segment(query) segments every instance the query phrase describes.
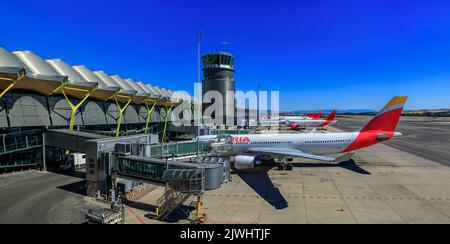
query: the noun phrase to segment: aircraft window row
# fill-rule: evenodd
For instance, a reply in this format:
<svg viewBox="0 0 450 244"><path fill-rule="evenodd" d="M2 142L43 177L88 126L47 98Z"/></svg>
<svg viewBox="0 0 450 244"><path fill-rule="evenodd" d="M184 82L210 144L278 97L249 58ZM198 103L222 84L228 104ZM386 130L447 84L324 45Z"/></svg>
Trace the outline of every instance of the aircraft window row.
<svg viewBox="0 0 450 244"><path fill-rule="evenodd" d="M324 141L305 141L306 144L311 144L326 143L338 143L351 142L351 140L328 140Z"/></svg>

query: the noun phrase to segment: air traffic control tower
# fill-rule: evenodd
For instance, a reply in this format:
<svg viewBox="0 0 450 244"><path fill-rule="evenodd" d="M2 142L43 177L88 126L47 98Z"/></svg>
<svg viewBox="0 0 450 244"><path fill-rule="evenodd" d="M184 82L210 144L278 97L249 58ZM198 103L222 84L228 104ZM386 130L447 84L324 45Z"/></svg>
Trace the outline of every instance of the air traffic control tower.
<svg viewBox="0 0 450 244"><path fill-rule="evenodd" d="M234 124L234 116L230 116L227 121L226 114L234 115L235 107L234 95L235 91L234 68L234 57L231 53L225 52L218 52L204 55L202 58L203 62L203 69L204 79L202 83L203 103L203 113L213 104L223 102L223 123L229 125ZM222 95L223 101L216 101L214 93ZM218 120L216 113L212 113L212 119ZM205 96L208 92L212 96Z"/></svg>

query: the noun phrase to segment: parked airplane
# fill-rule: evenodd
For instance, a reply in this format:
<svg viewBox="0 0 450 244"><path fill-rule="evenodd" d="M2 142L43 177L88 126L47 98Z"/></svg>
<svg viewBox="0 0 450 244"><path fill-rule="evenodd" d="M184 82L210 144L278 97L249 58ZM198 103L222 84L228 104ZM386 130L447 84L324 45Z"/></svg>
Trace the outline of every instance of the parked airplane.
<svg viewBox="0 0 450 244"><path fill-rule="evenodd" d="M310 113L305 116L283 116L282 119L283 121L298 120L318 120L322 118L323 112L319 112L321 113Z"/></svg>
<svg viewBox="0 0 450 244"><path fill-rule="evenodd" d="M234 156L234 167L237 169L248 169L260 166L265 158L276 158L282 160L281 168L291 170L293 165L287 163L288 159L299 157L327 162L336 162L345 161L350 159L353 151L387 141L397 136L401 136L401 133L395 132L405 104L407 100L407 96L396 96L359 132L314 133L294 134L266 134L244 135L234 135L227 138L230 144L229 149L225 154L229 156ZM334 158L323 155L344 154L342 157Z"/></svg>
<svg viewBox="0 0 450 244"><path fill-rule="evenodd" d="M279 125L277 126L289 124L291 120L292 121L311 121L320 120L323 114L323 112L319 112L321 113L310 113L305 116L291 116L271 117L265 117L260 120L260 124L263 126L272 126Z"/></svg>
<svg viewBox="0 0 450 244"><path fill-rule="evenodd" d="M335 121L336 112L337 111L333 111L326 119L310 120L301 119L301 120L294 119L286 121L289 123L289 127L294 130L298 130L299 129L312 127L317 128L322 128L332 123L337 123L336 119Z"/></svg>

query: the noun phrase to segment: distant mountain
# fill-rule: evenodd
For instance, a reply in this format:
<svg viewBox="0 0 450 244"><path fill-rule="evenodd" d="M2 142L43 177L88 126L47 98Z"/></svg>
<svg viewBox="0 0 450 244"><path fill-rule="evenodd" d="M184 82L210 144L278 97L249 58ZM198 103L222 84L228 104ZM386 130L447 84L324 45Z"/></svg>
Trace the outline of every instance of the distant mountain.
<svg viewBox="0 0 450 244"><path fill-rule="evenodd" d="M348 109L346 110L339 110L338 113L352 114L361 113L375 113L378 111L366 109Z"/></svg>

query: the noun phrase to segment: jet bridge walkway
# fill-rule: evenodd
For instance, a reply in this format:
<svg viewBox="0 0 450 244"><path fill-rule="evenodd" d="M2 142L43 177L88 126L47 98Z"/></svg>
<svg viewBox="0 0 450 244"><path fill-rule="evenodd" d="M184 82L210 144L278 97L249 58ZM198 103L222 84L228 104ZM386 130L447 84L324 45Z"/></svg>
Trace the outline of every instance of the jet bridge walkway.
<svg viewBox="0 0 450 244"><path fill-rule="evenodd" d="M197 163L181 162L152 158L133 156L119 156L114 164L113 169L119 176L131 177L153 182L165 184L166 188L164 194L157 201L157 210L155 214L157 218L163 220L183 205L186 200L193 196L197 196L197 215L199 217L201 197L204 191L216 189L220 187L224 181L224 172L225 166L219 163L203 164Z"/></svg>

